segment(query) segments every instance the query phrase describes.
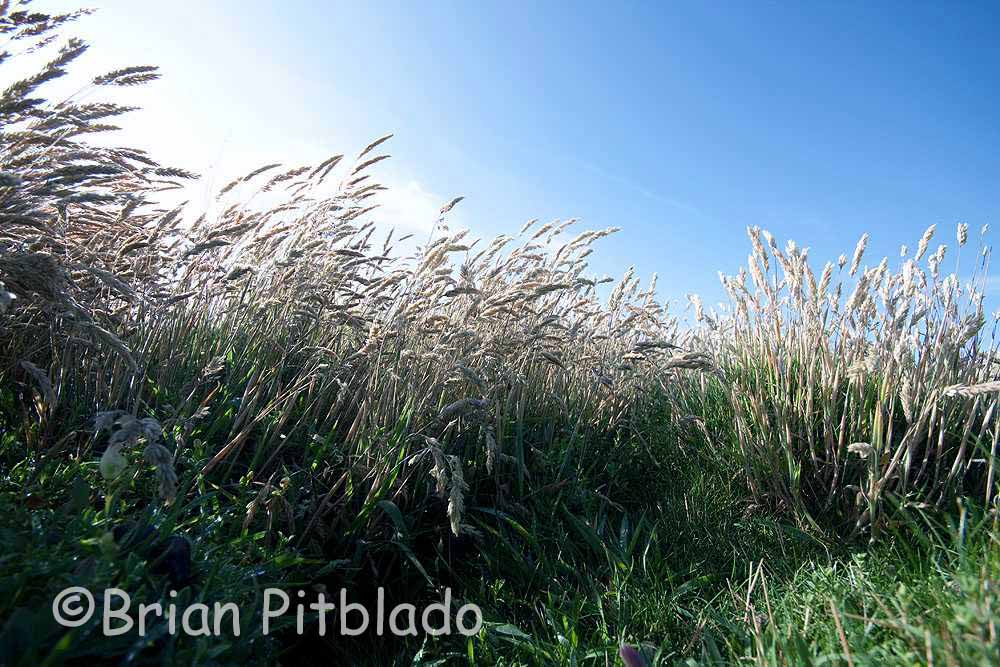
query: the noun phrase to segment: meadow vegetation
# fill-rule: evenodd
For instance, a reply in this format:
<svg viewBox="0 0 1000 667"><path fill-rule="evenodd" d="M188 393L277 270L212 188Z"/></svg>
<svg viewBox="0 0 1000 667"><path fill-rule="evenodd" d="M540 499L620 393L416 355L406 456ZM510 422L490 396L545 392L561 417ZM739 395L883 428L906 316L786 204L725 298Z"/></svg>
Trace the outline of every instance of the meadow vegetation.
<svg viewBox="0 0 1000 667"><path fill-rule="evenodd" d="M47 99L44 91L87 47L60 34L77 15L52 15L0 1L0 68L35 50L52 51L50 63L34 76L7 82L0 99L0 558L0 664L236 664L621 664L621 645L635 665L989 664L1000 660L995 613L1000 541L997 519L998 365L994 317L984 311L990 254L985 235L962 225L940 245L933 227L894 260L866 257L867 234L849 254L818 268L805 249L750 227L747 266L721 278L730 304L711 310L691 296L692 322L680 321L631 270L617 280L594 278L587 257L612 230L578 231L573 221L528 224L516 234L478 240L448 226L449 201L429 238L398 242L378 229L378 166L389 137L315 165L263 165L220 189L214 209L197 218L159 203L193 176L136 150L90 139L131 108L110 103ZM174 588L184 601L233 601L259 611L262 589L351 590L356 600L371 601L382 586L389 603L437 601L443 590L482 607L486 622L478 637L322 637L283 630L263 638L251 613L241 638L170 636L162 626L147 636L101 637L99 623L63 629L51 617L51 599L69 585L126 589L135 600L160 601ZM86 89L139 85L160 75L145 65L96 76Z"/></svg>

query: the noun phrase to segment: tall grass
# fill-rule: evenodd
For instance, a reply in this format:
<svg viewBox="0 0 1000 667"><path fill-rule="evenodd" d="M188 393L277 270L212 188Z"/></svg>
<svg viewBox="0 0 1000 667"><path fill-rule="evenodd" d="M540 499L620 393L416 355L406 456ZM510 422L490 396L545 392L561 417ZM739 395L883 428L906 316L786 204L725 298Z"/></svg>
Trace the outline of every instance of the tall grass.
<svg viewBox="0 0 1000 667"><path fill-rule="evenodd" d="M747 495L776 544L770 521L792 521L810 534L877 541L925 510L949 510L958 496L996 506L996 343L984 328L982 286L989 269L989 248L982 244L970 260L966 226L957 232L974 277L945 272L945 246L927 255L933 227L892 272L886 259L872 268L864 264L865 236L854 252L814 276L807 251L751 228L748 267L722 279L732 301L726 313L706 312L695 297L698 325L685 328L630 269L619 281L593 278L587 260L597 243L617 229L573 233L575 222L529 223L516 235L478 241L448 227L447 215L461 198L446 203L426 242L377 241L377 170L388 135L348 159L338 154L314 166L263 165L220 189L217 210L186 224L183 209L156 209L157 191L177 187L190 173L161 167L137 149L97 148L85 140L126 107L33 97L83 52L84 44L70 39L39 75L11 84L0 98L0 360L5 458L16 469L17 497L35 497L80 476L105 500L85 515L99 536L132 518L201 536L206 567L223 544L240 545L240 566L289 559L311 583L387 584L404 600L456 581L468 595L499 602L504 585L517 593L494 614L533 619L529 601L553 594L544 580L560 581L584 597L560 602L550 597L543 624L562 625L589 604L592 581L612 582L619 592L661 586L670 599L687 599L676 569L683 553L692 572L705 542L684 533L722 520L740 523L729 500ZM616 646L632 618L671 637L687 632L684 652L708 651L705 617L660 619L622 602L611 620L602 603L593 641ZM48 16L1 3L0 26L10 49L48 48L58 29L79 15ZM761 557L750 527L737 543L723 535L708 542L723 558ZM91 86L140 84L157 76L155 68L138 66L94 78ZM531 658L551 662L576 654L556 641ZM495 643L486 638L467 651L500 660ZM754 625L754 652L767 635Z"/></svg>
<svg viewBox="0 0 1000 667"><path fill-rule="evenodd" d="M957 494L973 494L989 505L994 496L997 429L996 340L985 327L983 288L989 269L990 249L981 233L979 248L964 248L970 277L959 278L959 256L968 240L967 225L959 225L954 273L944 273L946 245L926 255L936 227L926 230L913 253L901 250L898 270L892 271L887 257L870 267L863 263L868 234L859 241L849 263L846 255L826 264L818 278L811 269L807 251L790 241L783 251L771 235L756 228L748 230L752 246L746 269L721 279L732 301L728 313L717 318L698 309L703 326L697 337L704 349L713 351L726 372L722 383L728 391L746 474L755 493L793 510L810 522L821 515L877 535L888 495L903 504L946 504Z"/></svg>

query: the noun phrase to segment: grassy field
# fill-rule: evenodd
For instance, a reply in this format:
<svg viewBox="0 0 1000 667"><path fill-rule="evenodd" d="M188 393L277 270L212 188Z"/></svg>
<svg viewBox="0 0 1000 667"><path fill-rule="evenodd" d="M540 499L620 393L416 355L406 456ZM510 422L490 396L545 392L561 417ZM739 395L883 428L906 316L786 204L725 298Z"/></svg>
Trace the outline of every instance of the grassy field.
<svg viewBox="0 0 1000 667"><path fill-rule="evenodd" d="M217 211L189 223L182 211L158 205L192 176L132 149L89 140L130 109L110 103L46 100L45 84L60 77L86 46L59 35L74 16L51 16L0 3L0 29L8 41L0 67L34 47L52 50L50 64L32 78L8 81L0 99L0 529L0 665L114 664L885 665L1000 663L995 588L1000 569L996 317L984 312L983 290L990 273L986 230L928 231L894 261L865 256L866 235L850 254L821 266L798 246L748 228L748 265L722 280L731 300L725 312L710 311L692 296L693 322L680 322L631 271L606 285L589 274L587 257L613 229L581 232L569 222L529 223L515 235L475 240L448 227L449 201L430 239L397 243L376 230L377 170L388 136L351 155L308 166L265 165L221 189ZM298 634L292 612L261 634L262 591L271 587L317 594L346 588L357 603L427 606L449 589L455 602L479 605L485 623L475 636L320 636L315 613ZM135 602L235 602L243 611L241 636L186 637L157 619L144 635L103 636L99 618L70 629L53 619L52 600L68 586L126 590ZM97 76L88 89L139 85L159 74L140 66Z"/></svg>

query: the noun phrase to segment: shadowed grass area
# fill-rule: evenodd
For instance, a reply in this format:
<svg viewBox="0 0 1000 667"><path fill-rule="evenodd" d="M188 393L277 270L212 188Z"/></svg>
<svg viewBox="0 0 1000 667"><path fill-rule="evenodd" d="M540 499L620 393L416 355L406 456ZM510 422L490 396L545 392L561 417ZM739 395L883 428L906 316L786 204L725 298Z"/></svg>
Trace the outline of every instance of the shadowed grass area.
<svg viewBox="0 0 1000 667"><path fill-rule="evenodd" d="M805 531L753 504L729 455L689 433L686 437L667 429L641 442L625 435L586 443L591 457L561 469L564 457L534 460L531 477L568 473L569 483L548 482L523 498L498 507L492 491L467 498L467 516L478 537L465 541L439 530L433 503L421 509L401 501L395 520L387 511L382 529L357 537L345 532L321 544L301 547L291 538L245 528L246 509L229 490L204 488L196 500L164 509L144 500L154 482L140 475L99 506L101 481L95 463L51 465L29 480L30 463L12 460L2 499L4 541L13 547L3 561L5 646L10 664L29 664L51 656L58 662L132 655L135 664L159 664L165 655L177 663L287 660L303 664L434 664L438 660L492 664L601 664L614 660L621 642L645 645L657 664L730 664L742 658L761 664L847 664L845 640L854 664L913 664L930 654L962 664L981 664L998 649L992 619L999 546L995 512L909 513L891 528L899 534L871 548L836 541L832 535ZM239 640L195 639L156 633L146 639L94 639L98 628L68 633L54 624L49 606L56 592L72 583L96 590L115 585L137 600L161 601L172 581L169 570L154 571L159 536L184 535L192 544L192 580L182 584L180 601L238 601L246 629ZM284 618L285 631L264 639L259 632L264 587L350 589L351 599L375 607L376 587L385 588L387 605L432 602L437 594L426 578L482 608L487 625L476 638L445 637L402 640L316 636L315 618L302 638L290 631L294 618ZM109 539L115 526L129 520L149 523L157 533L138 542ZM8 430L4 454L18 451ZM637 424L640 433L655 433L649 424ZM591 465L596 458L616 465Z"/></svg>

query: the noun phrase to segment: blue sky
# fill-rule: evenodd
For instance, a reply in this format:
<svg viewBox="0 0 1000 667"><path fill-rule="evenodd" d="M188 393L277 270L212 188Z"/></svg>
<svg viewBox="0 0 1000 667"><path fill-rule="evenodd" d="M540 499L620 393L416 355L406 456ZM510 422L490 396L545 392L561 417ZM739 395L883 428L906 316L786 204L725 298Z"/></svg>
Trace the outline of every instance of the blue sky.
<svg viewBox="0 0 1000 667"><path fill-rule="evenodd" d="M759 225L809 248L818 262L849 252L862 232L872 233L868 264L897 257L900 244L913 246L927 225L938 223L939 241L954 246L954 225L996 223L1000 174L1000 39L1000 4L955 3L577 3L192 2L154 3L103 0L98 13L73 29L94 42L83 63L97 71L125 64L160 64L166 79L128 98L147 107L125 127L129 142L144 145L166 161L201 171L211 185L273 159L296 163L358 150L372 139L392 131L391 159L379 173L393 189L380 216L387 223L421 230L431 222L437 206L456 195L466 196L453 221L481 236L515 232L529 218L580 218L586 228L623 227L595 251L594 271L618 276L631 264L644 276L658 272L663 295L679 299L689 291L720 299L717 271L734 272L747 258L746 225Z"/></svg>

